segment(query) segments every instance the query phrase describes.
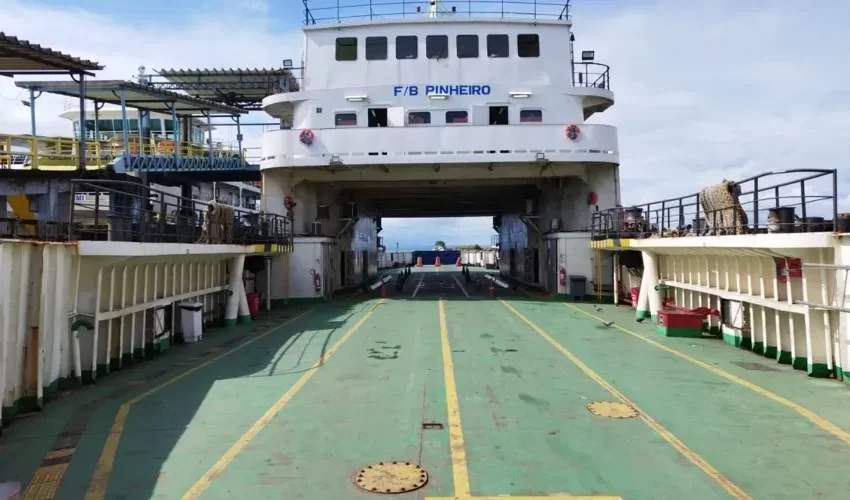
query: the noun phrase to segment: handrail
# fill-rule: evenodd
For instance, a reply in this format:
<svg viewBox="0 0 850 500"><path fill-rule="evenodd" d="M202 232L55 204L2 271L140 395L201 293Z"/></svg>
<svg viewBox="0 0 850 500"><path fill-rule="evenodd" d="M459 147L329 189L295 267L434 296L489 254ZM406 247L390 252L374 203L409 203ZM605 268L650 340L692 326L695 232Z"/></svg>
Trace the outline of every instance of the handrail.
<svg viewBox="0 0 850 500"><path fill-rule="evenodd" d="M573 63L574 85L578 87L599 88L610 90L610 67L605 64L587 61Z"/></svg>
<svg viewBox="0 0 850 500"><path fill-rule="evenodd" d="M107 140L99 140L87 139L85 152L86 164L88 169L101 169L114 164L117 159L126 153L132 155L170 156L187 157L240 158L243 165L247 164L246 159L246 148L241 151L231 145L215 144L210 151L209 146L185 141L178 141L154 136L143 139L139 134L129 134L126 145L122 134ZM0 169L41 170L76 170L79 159L80 140L75 138L0 134Z"/></svg>
<svg viewBox="0 0 850 500"><path fill-rule="evenodd" d="M623 207L616 207L594 212L591 216L591 233L593 239L663 237L830 231L837 230L838 218L837 170L821 169L790 169L781 171L767 172L728 184L728 190L737 193L737 206L723 205L706 212L700 193ZM775 180L786 175L790 180Z"/></svg>
<svg viewBox="0 0 850 500"><path fill-rule="evenodd" d="M329 21L338 23L354 20L373 20L397 17L425 17L428 12L428 2L419 0L302 0L304 8L304 25L314 25ZM484 16L513 17L567 21L571 20L570 7L571 0L456 0L440 2L444 11L438 13L442 16Z"/></svg>
<svg viewBox="0 0 850 500"><path fill-rule="evenodd" d="M292 244L292 219L281 215L244 210L217 202L204 202L180 196L168 191L151 188L137 182L117 180L87 180L73 179L71 183L71 210L65 234L68 241L88 240L181 243L242 244L267 243Z"/></svg>

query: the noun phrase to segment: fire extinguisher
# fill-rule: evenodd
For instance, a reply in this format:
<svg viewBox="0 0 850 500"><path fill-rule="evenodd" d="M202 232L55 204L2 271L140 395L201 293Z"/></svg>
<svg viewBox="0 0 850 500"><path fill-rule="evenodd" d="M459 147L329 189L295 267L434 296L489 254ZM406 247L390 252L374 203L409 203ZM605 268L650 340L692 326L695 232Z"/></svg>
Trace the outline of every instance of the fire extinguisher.
<svg viewBox="0 0 850 500"><path fill-rule="evenodd" d="M320 293L322 288L321 279L321 278L320 274L315 271L315 269L311 269L310 272L313 275L314 285L316 293Z"/></svg>
<svg viewBox="0 0 850 500"><path fill-rule="evenodd" d="M566 285L566 277L567 277L565 268L564 267L560 267L559 272L559 282L560 286L565 287Z"/></svg>

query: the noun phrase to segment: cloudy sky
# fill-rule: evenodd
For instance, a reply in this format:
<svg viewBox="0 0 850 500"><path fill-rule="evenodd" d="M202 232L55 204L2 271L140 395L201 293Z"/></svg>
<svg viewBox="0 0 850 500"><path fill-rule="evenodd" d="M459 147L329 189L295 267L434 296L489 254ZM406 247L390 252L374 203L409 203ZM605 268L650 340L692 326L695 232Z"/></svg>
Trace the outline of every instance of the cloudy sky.
<svg viewBox="0 0 850 500"><path fill-rule="evenodd" d="M723 178L738 179L763 172L794 168L847 168L850 148L850 3L846 0L815 0L805 2L782 0L572 0L577 50L594 49L597 61L610 64L616 106L590 120L619 126L623 201L628 204L692 193ZM108 67L99 78L132 78L141 64L151 69L178 67L274 67L287 58L300 59L302 2L294 0L112 0L4 0L0 15L0 31L98 62ZM388 220L382 233L389 247L398 241L401 247L426 246L439 238L450 244L489 243L492 232L490 218L406 221ZM29 130L29 110L18 103L24 96L8 79L0 78L0 131L26 134ZM69 124L56 115L74 104L46 95L38 101L39 134L69 134ZM841 207L850 208L847 175L840 173ZM248 141L256 141L258 127ZM260 123L263 115L250 118Z"/></svg>

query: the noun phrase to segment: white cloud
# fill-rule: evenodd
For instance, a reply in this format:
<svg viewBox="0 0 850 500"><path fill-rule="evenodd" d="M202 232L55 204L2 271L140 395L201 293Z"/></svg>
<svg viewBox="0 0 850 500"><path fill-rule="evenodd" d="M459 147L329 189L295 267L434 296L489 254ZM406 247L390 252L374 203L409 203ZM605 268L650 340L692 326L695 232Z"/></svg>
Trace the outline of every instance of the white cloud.
<svg viewBox="0 0 850 500"><path fill-rule="evenodd" d="M590 120L619 126L623 201L627 204L688 194L724 178L738 179L762 172L798 168L842 168L850 149L850 35L843 23L850 18L850 3L836 0L805 4L791 1L728 0L624 2L615 3L583 1L573 9L578 50L595 49L597 60L611 65L612 88L618 98L614 107ZM15 26L14 35L107 65L100 78L130 78L141 63L152 69L176 67L217 67L276 66L282 58L300 59L301 33L276 34L270 31L267 0L210 1L178 30L152 22L136 23L129 19L117 20L69 7L64 9L36 7L22 0L6 0L0 14L0 26ZM454 243L490 243L490 218L476 219L429 219L417 221L386 221L384 234L388 245L394 245L392 234L403 227L415 239L441 239ZM17 101L24 97L8 78L0 80L0 131L29 132L29 111ZM63 109L63 99L45 96L38 100L39 133L68 134L68 124L56 117ZM254 126L246 131L249 145L256 142L261 130ZM235 17L242 11L251 22L229 23L220 19ZM850 200L845 193L841 204L846 209ZM850 188L843 177L839 186Z"/></svg>
<svg viewBox="0 0 850 500"><path fill-rule="evenodd" d="M97 79L132 79L141 64L148 70L178 68L196 68L279 67L283 58L300 59L302 35L299 31L277 34L266 29L261 22L269 8L265 0L244 0L238 3L216 0L197 11L205 13L189 20L178 30L171 26L150 22L137 23L130 19L117 19L69 7L64 9L41 7L17 0L6 0L0 14L0 26L15 26L15 31L8 34L79 57L101 63L107 68L98 74ZM27 97L10 79L0 78L0 130L9 133L30 133L29 110L18 102ZM70 99L43 94L36 102L38 135L69 135L70 123L57 116L67 108L78 109L78 103ZM260 130L256 126L245 129L248 146L259 145ZM243 12L252 23L233 23L226 20L233 16L238 17ZM222 129L223 140L235 135L234 129ZM253 121L268 120L268 116L259 113ZM45 79L40 76L25 79Z"/></svg>

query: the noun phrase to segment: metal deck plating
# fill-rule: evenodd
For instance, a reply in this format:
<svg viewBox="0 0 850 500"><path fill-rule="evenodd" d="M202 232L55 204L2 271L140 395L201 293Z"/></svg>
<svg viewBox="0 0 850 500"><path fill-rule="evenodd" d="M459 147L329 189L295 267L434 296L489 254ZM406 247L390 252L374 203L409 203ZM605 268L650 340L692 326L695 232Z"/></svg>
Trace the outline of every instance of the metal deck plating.
<svg viewBox="0 0 850 500"><path fill-rule="evenodd" d="M336 300L312 309L294 305L233 329L207 332L203 342L182 347L130 371L124 371L52 404L49 411L15 422L0 439L0 468L6 477L29 485L25 498L103 498L215 498L235 495L262 498L378 498L352 482L352 472L371 464L409 461L428 471L427 483L415 492L396 494L404 498L812 498L831 498L850 487L850 479L833 472L850 464L850 419L834 392L848 389L838 382L813 383L782 364L770 373L740 367L753 356L713 339L656 338L651 324L635 324L631 309L555 302L501 289L493 301L453 269L424 268L399 291L390 286L385 300L363 297ZM593 401L618 402L640 414L638 418L600 418L587 410ZM397 356L370 356L375 350L398 352ZM609 329L600 320L616 322Z"/></svg>

